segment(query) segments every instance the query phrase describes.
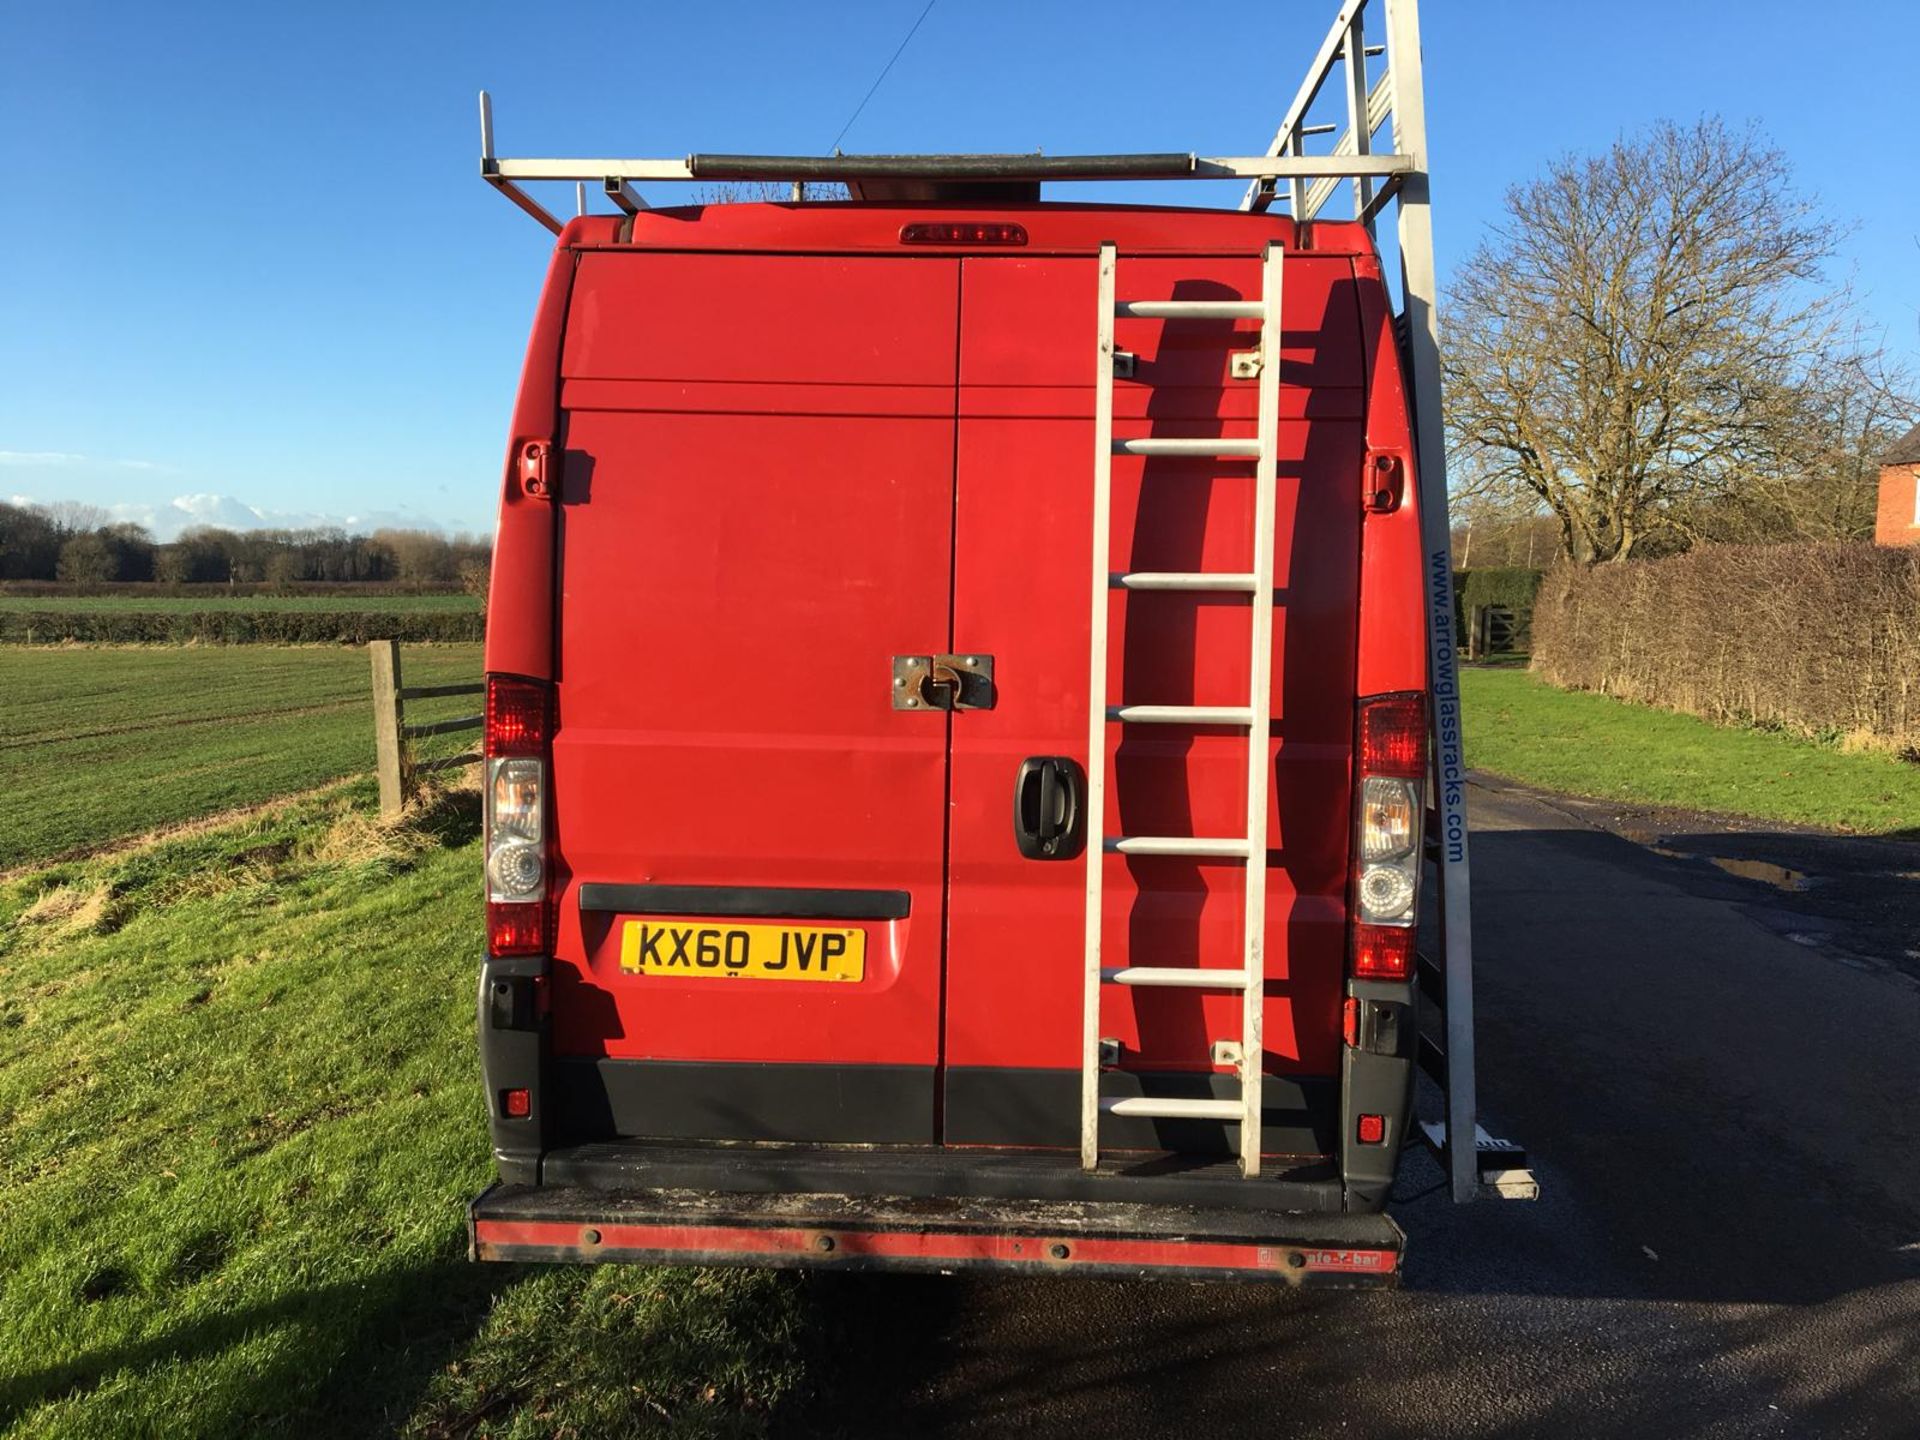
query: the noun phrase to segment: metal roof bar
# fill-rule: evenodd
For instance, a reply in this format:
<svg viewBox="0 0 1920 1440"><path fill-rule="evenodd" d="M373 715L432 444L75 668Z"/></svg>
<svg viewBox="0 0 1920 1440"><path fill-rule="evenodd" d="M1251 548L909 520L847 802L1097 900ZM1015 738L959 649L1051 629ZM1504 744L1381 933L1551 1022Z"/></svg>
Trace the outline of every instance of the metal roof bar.
<svg viewBox="0 0 1920 1440"><path fill-rule="evenodd" d="M603 187L607 196L622 212L631 215L649 207L648 202L622 178L616 175L610 175L603 178Z"/></svg>
<svg viewBox="0 0 1920 1440"><path fill-rule="evenodd" d="M481 134L481 175L512 202L553 233L559 234L563 227L559 220L517 186L499 175L494 157L493 122L490 96L484 89L479 95ZM573 177L584 180L586 176Z"/></svg>
<svg viewBox="0 0 1920 1440"><path fill-rule="evenodd" d="M880 179L1028 180L1145 180L1259 178L1343 179L1392 176L1412 169L1409 157L1385 154L1291 157L1166 155L1038 156L1034 155L796 156L693 155L684 159L610 158L501 159L482 156L482 176L504 192L528 181L665 182L748 180L849 181Z"/></svg>
<svg viewBox="0 0 1920 1440"><path fill-rule="evenodd" d="M1299 155L1301 135L1317 131L1303 128L1304 118L1324 85L1333 65L1340 54L1355 20L1365 8L1369 0L1345 0L1316 53L1268 149L1270 155ZM1265 210L1274 197L1274 187L1263 180L1251 185L1239 208L1243 210ZM1299 186L1294 189L1296 203L1301 197Z"/></svg>

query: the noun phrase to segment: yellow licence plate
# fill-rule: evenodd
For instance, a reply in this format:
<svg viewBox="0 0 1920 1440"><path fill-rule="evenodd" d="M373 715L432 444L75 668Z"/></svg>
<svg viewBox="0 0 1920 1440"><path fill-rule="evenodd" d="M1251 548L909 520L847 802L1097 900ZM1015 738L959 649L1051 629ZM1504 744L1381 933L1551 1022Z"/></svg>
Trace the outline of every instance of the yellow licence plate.
<svg viewBox="0 0 1920 1440"><path fill-rule="evenodd" d="M701 921L629 920L623 927L619 967L627 973L688 977L723 977L786 980L858 981L863 977L865 934L861 929L751 923L723 924Z"/></svg>

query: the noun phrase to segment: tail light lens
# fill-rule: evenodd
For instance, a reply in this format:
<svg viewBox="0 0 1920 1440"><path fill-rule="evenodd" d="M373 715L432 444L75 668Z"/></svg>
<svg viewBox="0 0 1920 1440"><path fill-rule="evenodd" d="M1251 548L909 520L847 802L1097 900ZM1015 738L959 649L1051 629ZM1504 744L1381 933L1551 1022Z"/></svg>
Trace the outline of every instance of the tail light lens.
<svg viewBox="0 0 1920 1440"><path fill-rule="evenodd" d="M950 221L946 222L918 222L904 225L900 232L900 242L905 244L1025 246L1028 242L1028 233L1022 225L1008 222L974 221Z"/></svg>
<svg viewBox="0 0 1920 1440"><path fill-rule="evenodd" d="M486 678L485 753L489 756L545 756L550 738L550 688L546 682L507 675L491 675Z"/></svg>
<svg viewBox="0 0 1920 1440"><path fill-rule="evenodd" d="M487 680L485 747L485 802L486 872L489 950L496 955L540 954L547 948L547 754L550 738L550 694L546 683L497 674Z"/></svg>
<svg viewBox="0 0 1920 1440"><path fill-rule="evenodd" d="M1421 847L1426 771L1426 710L1424 696L1413 694L1370 698L1361 702L1358 727L1355 830L1353 846L1351 969L1354 978L1404 980L1411 974L1422 860Z"/></svg>

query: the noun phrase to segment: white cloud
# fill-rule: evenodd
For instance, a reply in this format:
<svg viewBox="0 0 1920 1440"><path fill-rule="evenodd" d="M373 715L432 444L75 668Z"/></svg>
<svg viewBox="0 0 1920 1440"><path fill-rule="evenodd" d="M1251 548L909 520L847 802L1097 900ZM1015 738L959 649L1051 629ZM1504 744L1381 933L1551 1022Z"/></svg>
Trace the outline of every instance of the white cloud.
<svg viewBox="0 0 1920 1440"><path fill-rule="evenodd" d="M76 453L51 451L41 452L28 452L0 450L0 466L24 468L65 468L92 467L157 472L165 472L173 468L155 462L141 459L98 458Z"/></svg>

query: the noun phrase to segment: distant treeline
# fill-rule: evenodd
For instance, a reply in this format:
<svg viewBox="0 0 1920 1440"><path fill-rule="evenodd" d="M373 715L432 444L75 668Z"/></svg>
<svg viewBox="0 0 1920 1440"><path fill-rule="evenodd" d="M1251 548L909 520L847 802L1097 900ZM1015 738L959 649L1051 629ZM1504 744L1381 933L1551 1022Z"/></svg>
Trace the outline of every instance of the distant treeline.
<svg viewBox="0 0 1920 1440"><path fill-rule="evenodd" d="M336 529L268 529L235 531L212 527L190 528L173 541L158 544L143 526L111 520L107 511L83 504L63 502L49 505L0 505L0 581L60 581L78 586L122 582L263 584L278 587L303 583L392 582L424 586L472 584L485 573L491 547L485 539L468 536L447 537L428 531L385 529L361 536Z"/></svg>
<svg viewBox="0 0 1920 1440"><path fill-rule="evenodd" d="M473 642L484 638L484 617L477 611L417 611L401 613L374 610L314 611L307 610L141 611L0 610L0 645L82 643L141 644L363 644L372 639L394 639L410 643Z"/></svg>

